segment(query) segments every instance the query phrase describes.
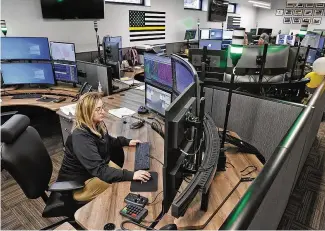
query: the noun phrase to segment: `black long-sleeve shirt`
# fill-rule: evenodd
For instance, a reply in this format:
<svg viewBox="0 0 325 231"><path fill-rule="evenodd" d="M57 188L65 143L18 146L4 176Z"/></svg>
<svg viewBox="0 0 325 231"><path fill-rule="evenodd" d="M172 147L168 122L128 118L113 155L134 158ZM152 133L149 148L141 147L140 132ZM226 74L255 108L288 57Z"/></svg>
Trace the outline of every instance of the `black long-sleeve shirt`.
<svg viewBox="0 0 325 231"><path fill-rule="evenodd" d="M59 172L58 181L69 181L71 180L83 183L87 180L93 177L97 177L105 182L110 183L124 181L131 181L133 178L133 172L123 169L118 169L110 167L107 165L115 151L119 155L123 155L122 148L124 146L128 146L130 141L131 140L124 137L119 137L115 138L110 136L108 133L104 134L101 138L91 132L90 128L85 128L81 129L77 128L69 135L66 142L65 153L61 168Z"/></svg>

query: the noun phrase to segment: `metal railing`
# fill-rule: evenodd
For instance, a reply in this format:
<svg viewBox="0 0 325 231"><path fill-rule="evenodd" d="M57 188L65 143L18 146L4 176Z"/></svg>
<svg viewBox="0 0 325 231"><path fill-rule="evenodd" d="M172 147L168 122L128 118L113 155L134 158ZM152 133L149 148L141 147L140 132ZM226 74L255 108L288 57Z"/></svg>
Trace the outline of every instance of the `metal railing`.
<svg viewBox="0 0 325 231"><path fill-rule="evenodd" d="M248 228L271 186L287 159L292 149L302 130L308 121L309 116L313 113L313 109L316 105L317 101L321 98L324 93L325 87L325 79L317 89L308 103L306 108L301 112L276 149L270 158L267 162L258 176L251 185L220 228L222 230L244 230Z"/></svg>

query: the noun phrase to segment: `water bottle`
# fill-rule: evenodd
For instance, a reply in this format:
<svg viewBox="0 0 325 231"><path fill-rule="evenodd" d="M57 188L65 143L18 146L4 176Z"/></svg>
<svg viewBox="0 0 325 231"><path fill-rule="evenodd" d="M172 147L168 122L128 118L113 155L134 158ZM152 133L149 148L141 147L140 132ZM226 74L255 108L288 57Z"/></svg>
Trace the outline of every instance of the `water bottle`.
<svg viewBox="0 0 325 231"><path fill-rule="evenodd" d="M98 89L98 93L102 93L102 87L100 82L99 80Z"/></svg>

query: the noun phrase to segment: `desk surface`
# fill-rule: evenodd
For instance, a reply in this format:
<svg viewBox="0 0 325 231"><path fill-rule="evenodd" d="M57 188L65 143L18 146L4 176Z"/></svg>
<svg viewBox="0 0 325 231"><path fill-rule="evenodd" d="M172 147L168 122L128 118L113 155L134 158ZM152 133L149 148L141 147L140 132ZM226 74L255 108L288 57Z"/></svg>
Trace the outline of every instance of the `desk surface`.
<svg viewBox="0 0 325 231"><path fill-rule="evenodd" d="M199 211L199 200L195 199L185 216L179 219L173 218L170 214L166 214L156 227L157 228L170 223L176 223L180 229L199 228L203 228L204 223L206 222L214 211L225 199L239 181L241 177L241 171L251 164L257 167L257 171L249 175L254 178L263 166L254 155L227 154L228 160L234 167L229 164L226 172L221 172L217 174L211 186L209 207L206 213ZM118 229L121 222L125 220L118 212L125 206L124 199L126 195L130 192L130 182L114 183L103 193L94 200L78 210L75 214L75 218L79 225L88 230L98 230L102 229L106 223L114 223ZM164 140L147 125L138 130L132 130L128 127L132 121L127 120L127 124L123 124L121 120L113 116L108 114L105 120L105 122L111 135L115 136L122 135L134 139L151 142L150 153L163 163ZM105 97L104 102L107 109L122 107L126 107L135 110L144 103L144 92L135 89L110 97ZM205 229L218 229L250 185L250 182L241 184L227 200ZM149 213L145 220L150 221L155 220L161 211L161 203L163 195L158 193L163 191L162 176L162 166L158 161L151 159L151 167L150 171L156 171L159 175L158 191L151 193L139 193L148 198L150 203L158 194L157 201L151 206L147 206ZM124 168L134 170L134 159L135 147L125 147L125 161ZM130 225L126 228L135 229L140 229L139 227ZM184 181L180 191L185 188L186 184ZM62 112L57 113L62 115Z"/></svg>
<svg viewBox="0 0 325 231"><path fill-rule="evenodd" d="M9 88L1 89L1 100L2 98L1 106L37 106L49 109L49 110L56 111L61 107L72 103L73 98L78 92L79 88L65 87L53 87L48 89L32 88L21 89ZM37 101L37 99L12 99L12 95L23 94L30 94L32 93L41 94L48 97L53 98L59 98L63 96L67 99L60 103L49 102L45 102Z"/></svg>
<svg viewBox="0 0 325 231"><path fill-rule="evenodd" d="M70 223L66 222L56 228L55 230L70 230L71 231L76 230Z"/></svg>

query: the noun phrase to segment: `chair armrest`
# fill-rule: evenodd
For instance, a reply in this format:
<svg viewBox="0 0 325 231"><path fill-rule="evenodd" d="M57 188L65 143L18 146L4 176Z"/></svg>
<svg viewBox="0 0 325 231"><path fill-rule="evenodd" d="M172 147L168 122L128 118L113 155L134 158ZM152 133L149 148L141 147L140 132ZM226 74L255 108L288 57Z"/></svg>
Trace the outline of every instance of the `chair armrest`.
<svg viewBox="0 0 325 231"><path fill-rule="evenodd" d="M57 182L53 183L49 188L48 191L57 192L62 192L75 190L84 188L84 184L81 184L75 181L65 181L61 182Z"/></svg>

